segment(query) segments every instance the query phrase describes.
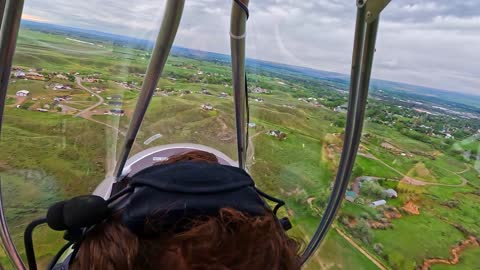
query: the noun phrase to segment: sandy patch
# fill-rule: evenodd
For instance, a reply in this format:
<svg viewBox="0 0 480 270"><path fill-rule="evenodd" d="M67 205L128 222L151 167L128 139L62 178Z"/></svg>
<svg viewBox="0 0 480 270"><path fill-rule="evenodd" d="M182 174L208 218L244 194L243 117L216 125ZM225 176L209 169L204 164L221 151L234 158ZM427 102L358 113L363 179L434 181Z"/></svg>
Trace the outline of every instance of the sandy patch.
<svg viewBox="0 0 480 270"><path fill-rule="evenodd" d="M452 256L448 259L443 259L437 258L429 259L425 260L421 268L421 270L426 270L430 269L432 265L437 264L455 265L459 263L461 253L466 249L470 247L479 247L480 243L479 242L475 237L471 236L469 238L463 241L459 244L453 247L450 252Z"/></svg>
<svg viewBox="0 0 480 270"><path fill-rule="evenodd" d="M409 213L413 215L418 215L420 214L419 207L412 202L413 201L408 201L402 208L402 209Z"/></svg>

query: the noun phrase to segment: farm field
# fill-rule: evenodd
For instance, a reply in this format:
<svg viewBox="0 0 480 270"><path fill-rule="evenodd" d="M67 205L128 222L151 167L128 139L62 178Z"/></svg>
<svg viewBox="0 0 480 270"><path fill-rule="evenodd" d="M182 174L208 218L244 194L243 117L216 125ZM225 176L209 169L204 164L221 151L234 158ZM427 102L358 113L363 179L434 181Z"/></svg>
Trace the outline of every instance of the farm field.
<svg viewBox="0 0 480 270"><path fill-rule="evenodd" d="M20 32L8 93L0 144L0 174L8 222L20 254L24 256L22 234L28 221L41 216L53 202L73 196L92 192L112 169L118 146L122 141L135 107L145 70L151 53L149 48L131 47L70 32L60 33L25 27ZM477 242L460 254L460 260L454 265L433 264L430 269L475 269L480 235L480 165L478 157L480 135L474 127L480 128L478 119L465 120L463 128L454 118L436 119L419 113L412 116L418 126L435 121L450 124L449 136L419 132L402 114L414 114L409 110L397 113L398 125L390 125L383 120L377 106L399 108L399 102L382 95L383 101L375 100L376 92L372 92L367 119L349 190L354 199L344 202L335 224L317 253L309 262L305 269L416 269L432 258L449 258L452 247L474 236ZM287 214L295 225L291 234L306 244L316 227L328 202L342 148L346 114L341 108L347 101L346 84L314 77L275 64L257 62L255 68L248 66L250 115L248 169L259 187L287 201ZM144 120L132 154L151 147L174 143L195 143L214 147L236 160L236 133L229 61L218 55L196 54L194 50L178 48L173 50ZM38 255L44 265L62 243L62 236L43 227L36 235L35 243L40 247ZM87 41L95 45L71 41L72 38ZM18 96L20 89L30 93L25 97ZM457 129L469 134L452 136ZM28 79L29 73L40 74L36 79ZM386 203L375 207L370 205L381 200ZM7 264L7 257L1 256L0 263Z"/></svg>

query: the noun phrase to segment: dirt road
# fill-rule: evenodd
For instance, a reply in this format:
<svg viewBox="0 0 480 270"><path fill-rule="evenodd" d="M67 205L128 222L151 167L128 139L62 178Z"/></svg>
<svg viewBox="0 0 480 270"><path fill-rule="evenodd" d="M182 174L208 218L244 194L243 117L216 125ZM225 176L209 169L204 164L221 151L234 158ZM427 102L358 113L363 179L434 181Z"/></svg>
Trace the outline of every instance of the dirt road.
<svg viewBox="0 0 480 270"><path fill-rule="evenodd" d="M124 136L126 135L126 132L122 131L117 127L98 120L92 118L91 115L91 111L100 106L105 102L104 98L94 92L86 87L82 85L80 77L75 77L75 80L78 86L79 87L84 90L98 98L99 100L97 103L85 109L74 115L74 117L81 117L87 120L103 125L112 129L116 131L120 134Z"/></svg>
<svg viewBox="0 0 480 270"><path fill-rule="evenodd" d="M337 227L333 225L333 228L345 239L354 247L371 261L380 269L382 270L386 270L389 268L387 268L378 260L375 257L371 256L369 252L364 249L360 246L352 239L345 233L340 229Z"/></svg>
<svg viewBox="0 0 480 270"><path fill-rule="evenodd" d="M86 87L82 85L80 77L75 77L75 81L76 83L81 89L86 91L92 95L98 98L99 100L97 103L81 111L75 115L73 116L77 117L82 116L90 112L96 108L100 106L105 102L103 98L99 95Z"/></svg>
<svg viewBox="0 0 480 270"><path fill-rule="evenodd" d="M449 172L453 174L458 176L462 181L462 183L453 185L451 184L434 183L416 179L408 176L381 160L374 155L370 153L358 153L358 155L363 156L367 158L372 159L379 162L388 168L395 172L399 174L403 177L402 182L407 184L419 186L434 186L455 187L462 187L467 185L468 181L463 177L457 173L450 171Z"/></svg>
<svg viewBox="0 0 480 270"><path fill-rule="evenodd" d="M263 132L258 132L248 138L249 142L248 143L247 157L246 160L251 162L252 163L248 165L252 167L255 163L255 146L253 140L256 137L262 133Z"/></svg>

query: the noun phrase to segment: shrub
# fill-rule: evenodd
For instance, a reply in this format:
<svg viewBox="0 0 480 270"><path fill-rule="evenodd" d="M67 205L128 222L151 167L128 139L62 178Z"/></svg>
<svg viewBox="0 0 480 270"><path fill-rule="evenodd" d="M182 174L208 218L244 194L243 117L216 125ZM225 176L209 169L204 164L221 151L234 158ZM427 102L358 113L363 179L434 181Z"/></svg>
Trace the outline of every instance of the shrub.
<svg viewBox="0 0 480 270"><path fill-rule="evenodd" d="M373 246L373 248L376 254L381 255L383 254L384 250L384 248L382 244L380 243L375 243Z"/></svg>

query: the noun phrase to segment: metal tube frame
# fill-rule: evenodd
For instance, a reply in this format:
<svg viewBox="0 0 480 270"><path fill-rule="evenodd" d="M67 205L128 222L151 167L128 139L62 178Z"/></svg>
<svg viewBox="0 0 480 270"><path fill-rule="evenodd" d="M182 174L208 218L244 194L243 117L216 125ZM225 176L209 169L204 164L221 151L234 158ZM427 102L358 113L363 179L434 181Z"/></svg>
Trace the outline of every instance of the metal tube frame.
<svg viewBox="0 0 480 270"><path fill-rule="evenodd" d="M3 123L3 117L8 85L10 76L13 57L15 50L16 42L20 25L21 16L22 14L24 1L22 0L14 1L16 0L1 0L0 3L1 18L0 47L0 123ZM1 124L0 126L0 133L1 131Z"/></svg>
<svg viewBox="0 0 480 270"><path fill-rule="evenodd" d="M164 16L156 42L152 56L144 78L139 98L137 102L135 110L127 132L124 144L121 150L120 155L116 164L113 174L117 181L121 179L124 167L132 148L146 112L159 80L173 44L182 17L185 0L168 0Z"/></svg>
<svg viewBox="0 0 480 270"><path fill-rule="evenodd" d="M238 158L239 168L245 169L246 163L248 138L247 125L247 102L246 75L245 52L247 15L244 9L242 9L236 1L233 1L231 15L230 37L231 53L232 74L234 97L235 111L236 125ZM241 1L247 8L248 6L248 1Z"/></svg>
<svg viewBox="0 0 480 270"><path fill-rule="evenodd" d="M335 183L326 209L313 237L302 255L301 261L302 265L312 256L326 235L334 220L343 200L349 181L359 146L362 132L365 113L372 67L375 50L376 38L378 29L380 12L384 9L390 0L359 0L357 3L357 14L350 84L350 92L345 133L345 139Z"/></svg>
<svg viewBox="0 0 480 270"><path fill-rule="evenodd" d="M6 0L0 0L0 28L2 23L2 22L4 14L6 4Z"/></svg>
<svg viewBox="0 0 480 270"><path fill-rule="evenodd" d="M346 190L359 146L365 112L379 20L378 13L376 18L372 18L372 14L366 8L366 0L359 0L353 57L350 92L345 142L335 183L327 208L314 236L302 256L302 265L313 254L326 235L337 213ZM176 35L183 11L185 0L169 0L159 34L157 38L153 55L148 67L138 102L127 133L126 139L113 175L118 178L122 175L123 168L130 152L155 89L167 60ZM247 17L243 9L234 3L232 9L231 34L232 71L236 118L239 167L245 168L247 139L245 134L247 126L246 116L245 45L246 23ZM1 25L0 44L0 123L2 123L6 93L23 7L23 0L0 0ZM6 221L0 187L0 236L8 254L17 269L26 269L11 239ZM380 0L387 3L390 1Z"/></svg>
<svg viewBox="0 0 480 270"><path fill-rule="evenodd" d="M0 18L1 22L0 39L0 134L3 121L3 117L7 91L16 44L24 2L23 0L0 0ZM17 269L22 270L26 269L24 264L11 238L6 219L1 186L1 178L0 181L0 238L7 254L10 259L13 266Z"/></svg>

